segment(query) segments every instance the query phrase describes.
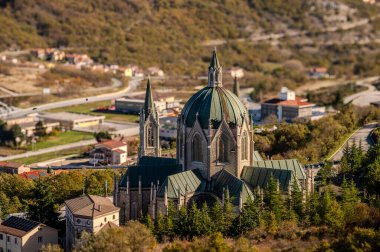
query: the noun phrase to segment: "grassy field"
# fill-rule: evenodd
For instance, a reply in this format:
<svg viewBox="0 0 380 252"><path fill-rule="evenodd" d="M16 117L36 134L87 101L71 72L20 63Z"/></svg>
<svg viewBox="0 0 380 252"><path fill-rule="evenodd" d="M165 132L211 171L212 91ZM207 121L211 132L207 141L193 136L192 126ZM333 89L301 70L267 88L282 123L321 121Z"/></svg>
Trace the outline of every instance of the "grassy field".
<svg viewBox="0 0 380 252"><path fill-rule="evenodd" d="M49 136L36 143L33 147L33 150L38 150L51 147L77 142L84 140L94 139L94 137L92 133L81 132L75 131L69 131L60 133L56 136ZM32 150L32 145L28 145L30 146L27 146L27 150Z"/></svg>
<svg viewBox="0 0 380 252"><path fill-rule="evenodd" d="M28 165L53 159L54 159L70 155L78 154L78 155L88 150L88 147L80 147L76 148L64 150L57 152L51 152L39 155L28 157L11 160L10 161L22 163Z"/></svg>
<svg viewBox="0 0 380 252"><path fill-rule="evenodd" d="M133 122L138 121L139 117L138 115L121 114L117 113L112 113L94 112L94 110L107 107L113 105L111 101L102 101L98 102L88 103L72 106L59 108L47 111L50 112L64 112L62 111L77 113L82 113L94 115L103 115L105 116L107 120L119 121L124 122Z"/></svg>

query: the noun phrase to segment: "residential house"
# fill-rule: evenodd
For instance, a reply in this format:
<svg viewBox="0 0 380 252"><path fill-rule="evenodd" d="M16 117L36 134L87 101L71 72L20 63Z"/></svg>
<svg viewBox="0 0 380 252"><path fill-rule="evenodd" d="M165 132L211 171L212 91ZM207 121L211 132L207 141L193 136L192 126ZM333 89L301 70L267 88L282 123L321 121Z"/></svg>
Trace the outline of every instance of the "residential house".
<svg viewBox="0 0 380 252"><path fill-rule="evenodd" d="M86 54L66 54L66 61L71 64L81 67L83 66L87 66L93 64L93 60Z"/></svg>
<svg viewBox="0 0 380 252"><path fill-rule="evenodd" d="M238 67L232 67L228 69L227 68L227 73L231 73L229 74L233 77L241 78L244 77L244 70L242 68Z"/></svg>
<svg viewBox="0 0 380 252"><path fill-rule="evenodd" d="M119 67L118 72L122 74L123 76L128 77L132 77L133 75L133 71L132 67L127 66L125 67Z"/></svg>
<svg viewBox="0 0 380 252"><path fill-rule="evenodd" d="M114 165L119 165L124 163L127 162L127 145L125 142L113 140L106 140L95 145L94 149L90 154L92 158L90 159L90 163L93 164L98 164L98 163Z"/></svg>
<svg viewBox="0 0 380 252"><path fill-rule="evenodd" d="M327 68L323 67L319 67L315 68L311 68L309 71L309 78L312 79L324 79L329 78L331 77L329 73L328 72Z"/></svg>
<svg viewBox="0 0 380 252"><path fill-rule="evenodd" d="M146 69L148 70L147 71L149 75L153 76L157 76L161 77L165 75L163 71L160 68L156 67L150 67Z"/></svg>
<svg viewBox="0 0 380 252"><path fill-rule="evenodd" d="M23 164L15 162L1 161L0 162L0 172L2 172L12 174L21 174L25 172L29 172L30 170L31 169L27 166Z"/></svg>
<svg viewBox="0 0 380 252"><path fill-rule="evenodd" d="M92 234L96 234L100 231L107 228L119 226L119 208L114 206L114 204L107 198L99 196L89 195L85 195L83 196L65 201L66 209L66 249L69 251L75 245L77 240L81 237L82 232L85 231Z"/></svg>
<svg viewBox="0 0 380 252"><path fill-rule="evenodd" d="M14 216L11 216L0 224L0 252L36 252L40 251L41 247L48 244L58 244L58 230L41 223L26 219Z"/></svg>

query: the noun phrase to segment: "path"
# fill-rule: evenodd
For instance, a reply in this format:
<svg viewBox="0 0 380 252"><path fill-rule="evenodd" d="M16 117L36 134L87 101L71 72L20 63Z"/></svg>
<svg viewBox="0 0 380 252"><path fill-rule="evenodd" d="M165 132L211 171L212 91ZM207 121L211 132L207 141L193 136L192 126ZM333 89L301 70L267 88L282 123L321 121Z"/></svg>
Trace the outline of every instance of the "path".
<svg viewBox="0 0 380 252"><path fill-rule="evenodd" d="M375 128L378 127L378 123L371 123L365 125L355 132L340 148L330 159L330 161L340 161L343 156L343 150L347 143L350 145L355 141L355 142L358 147L360 140L364 151L368 151L369 147L374 144L369 136L370 132Z"/></svg>

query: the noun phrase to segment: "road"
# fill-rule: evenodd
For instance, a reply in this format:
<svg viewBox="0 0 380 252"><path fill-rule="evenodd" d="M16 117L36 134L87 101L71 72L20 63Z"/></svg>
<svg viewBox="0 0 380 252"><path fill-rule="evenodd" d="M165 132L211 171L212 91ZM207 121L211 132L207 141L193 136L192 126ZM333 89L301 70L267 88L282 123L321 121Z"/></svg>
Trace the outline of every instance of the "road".
<svg viewBox="0 0 380 252"><path fill-rule="evenodd" d="M344 103L346 104L351 102L355 105L360 106L366 106L370 105L371 102L380 101L380 91L375 88L373 84L374 83L378 81L380 81L380 76L373 76L375 77L371 77L356 81L356 84L359 85L369 88L365 91L354 94L344 98Z"/></svg>
<svg viewBox="0 0 380 252"><path fill-rule="evenodd" d="M73 143L62 145L61 145L54 147L46 148L35 151L29 151L21 154L13 155L5 157L0 157L0 161L13 160L13 159L26 158L32 156L34 156L48 153L52 152L56 152L68 149L85 146L97 143L95 139L91 139L89 140L85 140Z"/></svg>
<svg viewBox="0 0 380 252"><path fill-rule="evenodd" d="M129 95L134 91L143 79L142 77L136 77L130 79L128 87L121 90L117 92L104 94L90 97L86 97L73 99L50 103L40 105L24 109L20 109L10 112L6 114L0 115L0 118L3 117L11 118L24 116L31 113L63 107L71 106L85 103L116 99L124 96Z"/></svg>
<svg viewBox="0 0 380 252"><path fill-rule="evenodd" d="M378 127L378 123L371 123L366 125L365 125L354 133L341 147L330 159L330 161L340 161L343 156L343 150L347 143L350 145L355 141L355 142L358 147L360 140L364 151L367 151L371 145L373 145L372 141L369 137L370 132L375 128Z"/></svg>

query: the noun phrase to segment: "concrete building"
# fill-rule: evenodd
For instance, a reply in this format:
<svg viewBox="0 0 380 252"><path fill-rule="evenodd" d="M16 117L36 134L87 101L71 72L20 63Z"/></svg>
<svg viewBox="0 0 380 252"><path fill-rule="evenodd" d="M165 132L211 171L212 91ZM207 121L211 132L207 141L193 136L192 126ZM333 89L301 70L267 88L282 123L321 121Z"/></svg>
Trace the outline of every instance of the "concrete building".
<svg viewBox="0 0 380 252"><path fill-rule="evenodd" d="M38 118L38 114L34 113L36 114L30 114L26 116L9 119L6 120L7 124L7 126L11 126L16 124L20 126L22 132L25 136L30 137L34 136L36 129L36 125L40 119ZM46 133L48 134L52 132L55 128L59 128L60 124L57 122L45 122L41 120L42 123Z"/></svg>
<svg viewBox="0 0 380 252"><path fill-rule="evenodd" d="M94 150L90 152L91 157L90 162L92 164L98 164L98 163L114 165L119 165L127 162L127 145L125 142L113 140L107 140L102 142L95 145Z"/></svg>
<svg viewBox="0 0 380 252"><path fill-rule="evenodd" d="M172 117L163 117L159 118L160 128L160 137L161 139L170 140L176 138L177 134L177 117L170 116Z"/></svg>
<svg viewBox="0 0 380 252"><path fill-rule="evenodd" d="M141 109L144 105L144 101L145 100L141 99L120 98L115 100L115 110L123 113L134 114L139 114ZM156 109L160 112L166 109L166 102L164 101L157 101L156 104Z"/></svg>
<svg viewBox="0 0 380 252"><path fill-rule="evenodd" d="M40 115L39 117L43 119L46 123L58 122L61 128L68 130L72 130L72 129L84 127L95 126L103 123L105 119L105 116L96 116L92 115L75 113L63 112L60 112L56 113L45 113Z"/></svg>
<svg viewBox="0 0 380 252"><path fill-rule="evenodd" d="M29 172L30 170L31 169L27 166L23 164L15 162L1 161L0 162L0 172L2 172L12 174L21 174L25 172Z"/></svg>
<svg viewBox="0 0 380 252"><path fill-rule="evenodd" d="M295 97L295 92L289 90L285 87L283 87L279 95L279 98L274 98L266 101L261 104L261 117L263 121L266 118L271 115L277 116L279 122L286 121L290 122L297 118L311 118L312 114L312 109L315 105L315 104L307 102L307 100L299 97Z"/></svg>
<svg viewBox="0 0 380 252"><path fill-rule="evenodd" d="M18 217L12 216L0 224L0 252L37 252L41 250L42 245L53 244L58 244L58 230L55 229L38 222L33 221Z"/></svg>
<svg viewBox="0 0 380 252"><path fill-rule="evenodd" d="M114 203L121 208L121 222L124 223L131 219L139 218L143 214L148 214L154 219L160 214L166 214L168 209L168 201L172 202L174 207L189 206L193 202L201 206L205 202L210 204L219 203L223 205L227 191L232 199L234 211L241 211L244 203L253 198L253 190L261 191L266 188L270 175L279 181L279 186L284 195L288 195L295 182L305 194L311 192L313 187L313 176L310 172L306 172L297 160L268 160L264 161L254 149L253 123L249 119L248 111L236 95L222 86L222 70L215 50L208 69L208 85L200 90L189 99L177 119L176 158L165 158L161 157L158 115L153 101L151 88L148 80L144 106L140 113L140 135L139 158L137 164L129 167L114 190Z"/></svg>
<svg viewBox="0 0 380 252"><path fill-rule="evenodd" d="M92 234L96 234L103 229L106 228L119 226L119 208L114 206L110 200L104 197L89 195L86 195L65 201L66 211L65 215L66 217L66 249L69 251L75 245L77 240L80 239L82 232L85 231Z"/></svg>

